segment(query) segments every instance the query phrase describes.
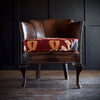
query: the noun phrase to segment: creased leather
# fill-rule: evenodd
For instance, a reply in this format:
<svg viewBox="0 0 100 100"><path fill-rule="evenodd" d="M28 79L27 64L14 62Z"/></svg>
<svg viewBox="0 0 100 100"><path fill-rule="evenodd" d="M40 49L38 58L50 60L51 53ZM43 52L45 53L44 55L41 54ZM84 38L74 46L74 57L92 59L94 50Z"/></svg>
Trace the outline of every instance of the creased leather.
<svg viewBox="0 0 100 100"><path fill-rule="evenodd" d="M45 37L45 33L43 25L41 21L32 20L31 19L30 24L31 22L34 28L36 33L36 37L39 38L44 38Z"/></svg>
<svg viewBox="0 0 100 100"><path fill-rule="evenodd" d="M24 36L24 41L25 39L36 38L40 38L49 37L53 37L68 38L75 38L80 39L82 27L83 22L81 21L77 22L73 22L72 19L63 20L53 19L49 19L45 20L31 20L30 23L25 22L21 22L23 34Z"/></svg>
<svg viewBox="0 0 100 100"><path fill-rule="evenodd" d="M21 31L23 32L21 32L23 36L24 40L28 40L29 39L37 37L35 36L35 32L31 24L32 23L26 22L20 22L21 26Z"/></svg>
<svg viewBox="0 0 100 100"><path fill-rule="evenodd" d="M43 20L43 23L46 37L58 37L59 29L58 31L59 27L59 20L57 19L50 19L46 20Z"/></svg>

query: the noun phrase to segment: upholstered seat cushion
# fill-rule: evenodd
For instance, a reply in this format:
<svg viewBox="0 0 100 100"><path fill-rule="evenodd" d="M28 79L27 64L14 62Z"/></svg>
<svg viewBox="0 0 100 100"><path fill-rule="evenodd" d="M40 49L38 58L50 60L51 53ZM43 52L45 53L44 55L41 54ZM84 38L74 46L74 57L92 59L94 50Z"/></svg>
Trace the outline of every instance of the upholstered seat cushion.
<svg viewBox="0 0 100 100"><path fill-rule="evenodd" d="M38 51L42 52L45 52L50 51L48 52L53 51L77 51L78 49L78 39L72 38L33 38L35 39L25 40L24 43L24 51L27 52L37 52L35 51L40 52Z"/></svg>

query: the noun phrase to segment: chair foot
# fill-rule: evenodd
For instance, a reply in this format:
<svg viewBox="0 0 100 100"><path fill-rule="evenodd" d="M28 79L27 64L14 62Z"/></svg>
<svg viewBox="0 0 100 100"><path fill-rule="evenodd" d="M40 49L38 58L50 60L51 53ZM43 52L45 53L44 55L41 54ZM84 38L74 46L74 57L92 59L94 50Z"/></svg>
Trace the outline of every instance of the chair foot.
<svg viewBox="0 0 100 100"><path fill-rule="evenodd" d="M82 88L82 87L79 82L79 77L80 73L82 70L82 64L77 63L74 65L76 69L76 84L78 89Z"/></svg>
<svg viewBox="0 0 100 100"><path fill-rule="evenodd" d="M23 85L22 83L22 88L25 88L26 86L25 82Z"/></svg>
<svg viewBox="0 0 100 100"><path fill-rule="evenodd" d="M69 80L68 68L68 64L64 63L63 65L64 71L64 75L66 80Z"/></svg>
<svg viewBox="0 0 100 100"><path fill-rule="evenodd" d="M20 70L22 74L23 78L22 88L25 88L26 86L26 68L24 67L20 67Z"/></svg>
<svg viewBox="0 0 100 100"><path fill-rule="evenodd" d="M77 84L77 88L80 89L83 87L79 84L78 86Z"/></svg>
<svg viewBox="0 0 100 100"><path fill-rule="evenodd" d="M38 64L36 71L36 80L39 80L40 78L40 76L41 64Z"/></svg>

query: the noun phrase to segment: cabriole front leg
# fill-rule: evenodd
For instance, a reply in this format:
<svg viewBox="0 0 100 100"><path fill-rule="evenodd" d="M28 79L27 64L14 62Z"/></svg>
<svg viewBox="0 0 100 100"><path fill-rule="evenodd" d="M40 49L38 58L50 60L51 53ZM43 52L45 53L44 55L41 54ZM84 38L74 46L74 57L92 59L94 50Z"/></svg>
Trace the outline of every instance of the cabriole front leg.
<svg viewBox="0 0 100 100"><path fill-rule="evenodd" d="M25 88L26 86L26 68L24 67L20 67L20 70L22 74L23 78L22 88Z"/></svg>
<svg viewBox="0 0 100 100"><path fill-rule="evenodd" d="M77 88L82 88L81 84L80 86L79 77L80 73L82 70L82 64L77 63L74 65L76 69L76 82Z"/></svg>

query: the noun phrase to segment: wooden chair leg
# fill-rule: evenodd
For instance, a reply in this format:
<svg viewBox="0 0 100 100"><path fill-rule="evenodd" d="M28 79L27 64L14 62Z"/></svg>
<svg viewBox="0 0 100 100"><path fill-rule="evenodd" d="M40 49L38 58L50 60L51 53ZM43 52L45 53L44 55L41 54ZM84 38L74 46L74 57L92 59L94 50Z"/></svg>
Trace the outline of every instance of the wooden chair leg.
<svg viewBox="0 0 100 100"><path fill-rule="evenodd" d="M20 70L22 74L23 78L22 88L25 88L26 86L26 68L24 67L20 67Z"/></svg>
<svg viewBox="0 0 100 100"><path fill-rule="evenodd" d="M38 64L37 68L36 69L36 78L37 80L40 79L40 76L41 64Z"/></svg>
<svg viewBox="0 0 100 100"><path fill-rule="evenodd" d="M68 68L68 64L64 63L63 65L64 71L64 75L66 80L69 80Z"/></svg>
<svg viewBox="0 0 100 100"><path fill-rule="evenodd" d="M80 73L82 70L82 64L77 63L76 65L75 63L76 73L76 82L77 88L82 88L82 87L79 82L79 77Z"/></svg>

